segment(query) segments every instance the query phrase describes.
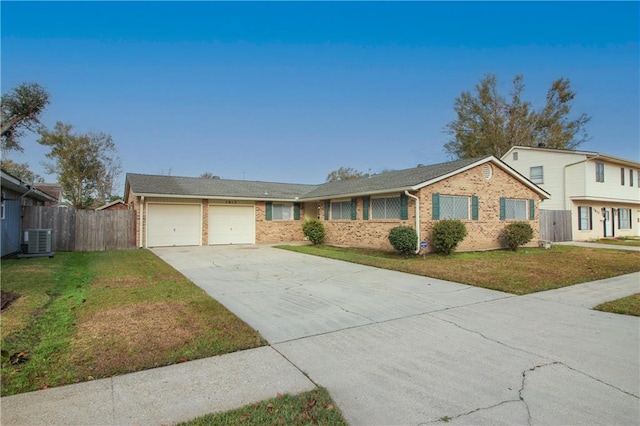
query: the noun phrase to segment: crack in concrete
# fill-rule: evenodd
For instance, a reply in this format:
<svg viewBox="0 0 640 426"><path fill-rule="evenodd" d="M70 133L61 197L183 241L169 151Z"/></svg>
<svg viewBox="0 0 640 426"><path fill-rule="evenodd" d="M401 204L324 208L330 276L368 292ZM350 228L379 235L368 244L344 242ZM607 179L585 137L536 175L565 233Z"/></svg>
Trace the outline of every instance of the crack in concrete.
<svg viewBox="0 0 640 426"><path fill-rule="evenodd" d="M489 337L482 333L478 331L472 330L464 327L451 320L447 320L433 315L433 314L442 311L436 311L425 314L437 320L453 325L458 328L465 331L478 335L484 339L497 344L501 345L510 349L522 352L531 355L545 359L549 359L542 355L520 348L512 346L498 340Z"/></svg>

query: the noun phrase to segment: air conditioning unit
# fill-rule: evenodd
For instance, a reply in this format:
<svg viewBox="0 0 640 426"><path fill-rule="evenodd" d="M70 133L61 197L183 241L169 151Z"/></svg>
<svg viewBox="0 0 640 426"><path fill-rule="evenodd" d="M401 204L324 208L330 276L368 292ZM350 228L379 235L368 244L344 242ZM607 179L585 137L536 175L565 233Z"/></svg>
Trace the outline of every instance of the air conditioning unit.
<svg viewBox="0 0 640 426"><path fill-rule="evenodd" d="M29 229L24 231L23 244L23 253L29 255L48 255L52 253L52 229Z"/></svg>

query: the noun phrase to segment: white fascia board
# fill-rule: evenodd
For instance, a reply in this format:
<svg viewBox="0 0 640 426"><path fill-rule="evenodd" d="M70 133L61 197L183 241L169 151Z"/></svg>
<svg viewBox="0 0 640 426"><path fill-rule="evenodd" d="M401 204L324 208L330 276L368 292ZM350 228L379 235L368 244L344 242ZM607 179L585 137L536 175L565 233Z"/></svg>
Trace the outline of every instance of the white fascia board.
<svg viewBox="0 0 640 426"><path fill-rule="evenodd" d="M640 200L636 200L619 198L595 197L589 196L572 196L568 198L573 201L583 201L604 202L608 203L629 204L640 205Z"/></svg>
<svg viewBox="0 0 640 426"><path fill-rule="evenodd" d="M226 200L249 201L266 201L289 202L295 202L302 201L301 199L289 198L277 198L255 197L224 196L206 195L195 195L173 194L144 193L137 193L133 192L132 195L136 197L141 196L152 198L178 198L191 199Z"/></svg>

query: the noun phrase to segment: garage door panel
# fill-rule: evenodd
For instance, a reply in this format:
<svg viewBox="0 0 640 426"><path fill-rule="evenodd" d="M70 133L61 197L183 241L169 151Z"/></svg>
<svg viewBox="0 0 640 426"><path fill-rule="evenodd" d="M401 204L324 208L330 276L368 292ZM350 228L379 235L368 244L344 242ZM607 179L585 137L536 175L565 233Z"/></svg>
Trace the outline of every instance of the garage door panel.
<svg viewBox="0 0 640 426"><path fill-rule="evenodd" d="M209 244L253 244L255 241L255 211L254 206L226 206L210 206L209 211Z"/></svg>
<svg viewBox="0 0 640 426"><path fill-rule="evenodd" d="M148 204L147 229L147 246L151 247L164 246L177 246L200 245L201 241L201 210L200 205L194 204Z"/></svg>

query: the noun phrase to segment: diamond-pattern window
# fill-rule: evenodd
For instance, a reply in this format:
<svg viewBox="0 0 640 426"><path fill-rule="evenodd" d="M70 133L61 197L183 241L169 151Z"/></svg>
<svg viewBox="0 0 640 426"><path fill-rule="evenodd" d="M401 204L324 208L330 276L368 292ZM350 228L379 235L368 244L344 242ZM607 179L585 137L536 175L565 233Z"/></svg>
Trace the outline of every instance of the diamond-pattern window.
<svg viewBox="0 0 640 426"><path fill-rule="evenodd" d="M505 219L509 219L526 220L528 216L526 215L527 209L526 207L527 201L523 199L505 199Z"/></svg>
<svg viewBox="0 0 640 426"><path fill-rule="evenodd" d="M371 198L371 211L373 219L400 219L401 205L401 201L400 197L391 197L387 198Z"/></svg>
<svg viewBox="0 0 640 426"><path fill-rule="evenodd" d="M459 196L452 196L440 195L440 219L469 219L469 197Z"/></svg>

